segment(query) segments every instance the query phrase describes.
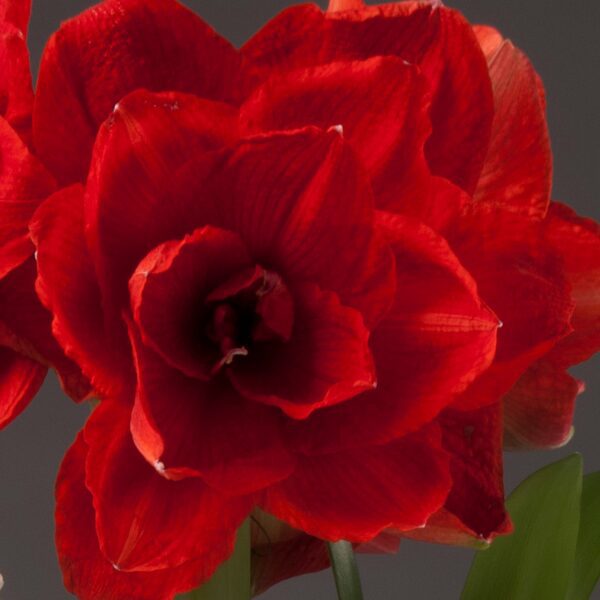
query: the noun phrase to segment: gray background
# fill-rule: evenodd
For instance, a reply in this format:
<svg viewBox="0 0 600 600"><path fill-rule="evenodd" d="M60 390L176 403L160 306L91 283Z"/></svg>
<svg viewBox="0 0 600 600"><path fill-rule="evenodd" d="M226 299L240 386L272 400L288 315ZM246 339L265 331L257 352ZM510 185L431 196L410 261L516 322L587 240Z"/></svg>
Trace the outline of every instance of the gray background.
<svg viewBox="0 0 600 600"><path fill-rule="evenodd" d="M600 4L594 0L454 0L450 5L463 11L471 21L495 25L529 54L546 83L550 124L555 155L555 198L567 201L583 214L600 219L600 203L596 195L600 187L600 88L598 77L600 70ZM70 597L63 589L53 547L53 484L58 462L88 413L87 408L75 406L62 396L54 377L50 377L29 410L0 435L0 570L6 582L0 597L4 600L62 600ZM367 600L419 600L458 599L472 556L471 551L407 541L396 556L361 557L359 561ZM580 399L577 412L575 437L566 448L548 453L510 454L506 456L506 481L508 490L536 469L575 450L583 454L587 473L600 469L600 442L598 438L600 423L600 363L597 359L573 371L588 382L587 391ZM283 0L186 0L186 4L194 8L221 33L237 44L242 43L267 19L293 2ZM35 70L45 40L60 22L94 3L90 0L34 0L30 39ZM335 593L329 572L325 572L280 584L265 594L263 600L334 599Z"/></svg>

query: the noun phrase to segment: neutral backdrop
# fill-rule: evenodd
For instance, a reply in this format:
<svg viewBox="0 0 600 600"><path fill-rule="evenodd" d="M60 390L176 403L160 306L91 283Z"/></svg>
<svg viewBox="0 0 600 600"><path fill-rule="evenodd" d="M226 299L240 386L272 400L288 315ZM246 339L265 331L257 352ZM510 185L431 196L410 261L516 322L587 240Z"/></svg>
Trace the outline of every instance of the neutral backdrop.
<svg viewBox="0 0 600 600"><path fill-rule="evenodd" d="M600 47L599 43L600 5L596 0L455 0L448 4L463 11L472 22L493 24L528 53L543 78L547 89L549 118L555 156L555 178L554 197L571 203L580 213L600 220L600 114ZM63 396L53 376L49 378L33 405L11 427L0 433L0 571L6 583L0 595L3 600L64 600L70 597L62 586L53 544L53 483L59 461L88 413L88 408L75 406ZM457 600L472 559L472 551L406 541L396 556L359 557L366 600ZM578 402L575 437L566 448L546 453L510 454L506 455L506 484L509 491L535 469L577 450L584 455L586 472L600 470L600 362L598 358L573 371L587 382L587 391ZM292 2L285 0L187 0L210 24L239 46L267 20ZM61 22L93 4L90 0L35 0L30 35L34 72L45 41ZM263 600L334 600L335 591L329 571L282 583L265 594ZM600 599L599 590L593 597Z"/></svg>

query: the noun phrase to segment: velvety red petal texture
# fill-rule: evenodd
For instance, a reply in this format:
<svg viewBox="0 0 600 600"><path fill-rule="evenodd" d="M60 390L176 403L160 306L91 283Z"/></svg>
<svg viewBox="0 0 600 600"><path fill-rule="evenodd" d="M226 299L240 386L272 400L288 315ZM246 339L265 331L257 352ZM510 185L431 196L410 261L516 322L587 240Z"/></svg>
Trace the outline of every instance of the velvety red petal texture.
<svg viewBox="0 0 600 600"><path fill-rule="evenodd" d="M256 90L243 106L241 112L242 128L252 132L298 128L309 125L315 125L323 128L338 127L366 167L372 183L377 207L400 212L403 206L418 204L427 194L432 182L424 151L425 142L432 132L429 117L429 98L427 82L417 68L398 58L377 56L363 61L339 62L294 71L272 78Z"/></svg>
<svg viewBox="0 0 600 600"><path fill-rule="evenodd" d="M217 562L226 556L218 556L218 549L211 555L184 564L176 568L141 572L117 571L100 549L95 527L95 518L92 497L85 484L85 466L88 448L81 434L65 456L59 472L56 488L56 543L65 586L72 593L82 600L132 600L172 600L175 594L195 588L209 577Z"/></svg>
<svg viewBox="0 0 600 600"><path fill-rule="evenodd" d="M123 571L149 571L178 567L191 560L204 559L206 572L213 571L232 551L237 530L253 506L251 498L242 496L228 497L218 494L196 477L177 482L167 480L145 461L134 446L129 429L129 411L120 404L104 401L95 411L85 427L84 436L89 449L86 461L86 486L92 494L96 516L96 527L101 549L113 564Z"/></svg>
<svg viewBox="0 0 600 600"><path fill-rule="evenodd" d="M526 56L509 41L505 40L493 29L486 27L476 27L475 31L486 55L493 88L495 108L491 142L474 197L475 201L501 206L535 217L545 216L550 198L552 172L552 158L545 112L545 102L542 85L537 74Z"/></svg>
<svg viewBox="0 0 600 600"><path fill-rule="evenodd" d="M228 42L219 36L196 15L175 0L108 0L91 8L63 25L50 40L42 57L34 110L34 137L36 148L44 161L63 184L85 180L95 135L99 126L123 97L136 89L145 88L154 91L180 91L215 100L233 101L236 97L239 63L238 54Z"/></svg>
<svg viewBox="0 0 600 600"><path fill-rule="evenodd" d="M338 406L319 411L304 423L293 424L293 438L303 452L318 453L388 441L417 429L432 419L447 406L490 364L495 351L498 320L491 311L481 304L474 281L460 264L444 240L427 227L409 219L382 213L378 222L396 253L397 287L395 303L389 314L373 332L371 342L378 378L378 388Z"/></svg>
<svg viewBox="0 0 600 600"><path fill-rule="evenodd" d="M391 525L400 530L408 530L424 524L430 515L440 508L447 496L451 483L448 470L448 457L441 446L439 431L434 428L409 435L387 445L375 446L323 456L302 458L292 476L268 489L262 507L268 512L293 526L319 538L329 540L347 539L351 541L367 541Z"/></svg>
<svg viewBox="0 0 600 600"><path fill-rule="evenodd" d="M52 178L34 156L5 119L0 117L0 277L21 263L33 253L33 247L29 239L28 224L33 213L41 201L54 190L54 182Z"/></svg>
<svg viewBox="0 0 600 600"><path fill-rule="evenodd" d="M76 401L84 399L90 391L89 384L75 363L66 357L51 332L51 314L44 309L35 293L36 268L34 258L30 257L27 261L0 280L0 336L3 344L45 365L54 367L59 374L63 388Z"/></svg>
<svg viewBox="0 0 600 600"><path fill-rule="evenodd" d="M450 234L451 244L461 261L477 281L481 297L490 305L503 324L498 334L498 348L494 363L465 393L459 404L462 408L471 409L496 401L509 390L528 367L554 347L559 340L570 333L573 308L570 285L565 276L561 259L546 242L543 223L531 220L516 213L490 206L478 205L464 216Z"/></svg>
<svg viewBox="0 0 600 600"><path fill-rule="evenodd" d="M252 561L251 566L253 595L257 595L279 582L289 578L327 568L330 563L325 542L293 528L258 509L252 513Z"/></svg>
<svg viewBox="0 0 600 600"><path fill-rule="evenodd" d="M47 371L47 367L5 346L0 346L0 429L6 426L24 410L42 385Z"/></svg>
<svg viewBox="0 0 600 600"><path fill-rule="evenodd" d="M245 397L281 408L288 416L298 419L304 419L317 410L340 403L364 391L376 387L375 367L368 343L369 333L359 312L341 305L338 296L331 292L324 292L313 284L294 287L295 315L294 329L290 340L286 343L264 343L255 353L251 351L232 365L229 375L234 387Z"/></svg>
<svg viewBox="0 0 600 600"><path fill-rule="evenodd" d="M238 233L255 261L277 273L285 282L310 281L324 289L337 292L343 304L360 310L369 328L379 320L391 303L394 282L393 258L388 247L374 229L373 201L368 182L349 147L338 132L307 128L301 131L263 135L241 141L232 151L224 153L218 165L213 168L208 178L194 161L180 179L177 197L187 196L188 220L207 222ZM197 201L199 193L203 195L202 202Z"/></svg>
<svg viewBox="0 0 600 600"><path fill-rule="evenodd" d="M113 115L100 131L87 188L85 215L88 239L104 296L104 301L111 317L118 318L121 308L128 304L127 281L142 258L156 246L164 241L180 238L203 223L192 224L192 207L185 204L173 188L174 173L180 165L198 153L219 148L237 138L237 112L226 105L176 93L154 94L140 90L120 101ZM199 191L195 190L194 198L189 202L200 203Z"/></svg>
<svg viewBox="0 0 600 600"><path fill-rule="evenodd" d="M362 60L375 56L388 55L397 56L420 67L429 83L432 94L432 111L433 133L427 144L427 156L434 173L448 178L469 192L474 190L480 175L488 144L493 116L493 98L485 59L470 25L457 12L433 3L402 2L377 6L367 6L362 9L325 14L313 5L302 5L286 10L268 24L242 48L242 54L246 62L247 78L253 86L273 73L342 60Z"/></svg>
<svg viewBox="0 0 600 600"><path fill-rule="evenodd" d="M232 493L247 493L264 487L287 476L292 472L295 462L283 436L283 413L277 409L244 399L234 392L226 380L217 380L208 384L188 377L169 366L149 348L145 347L132 331L135 346L138 387L131 423L131 428L136 445L149 462L155 466L165 477L173 479L199 475L213 487Z"/></svg>
<svg viewBox="0 0 600 600"><path fill-rule="evenodd" d="M538 362L527 370L504 398L505 446L515 449L559 448L570 440L573 434L573 417L576 397L583 391L583 384L545 360Z"/></svg>
<svg viewBox="0 0 600 600"><path fill-rule="evenodd" d="M95 276L95 272L84 237L83 208L83 188L77 185L59 191L44 202L34 215L31 226L32 235L37 248L37 266L38 270L37 291L43 303L52 312L52 331L67 355L75 361L90 380L95 391L102 394L115 394L133 385L134 377L126 334L114 329L109 331L105 329L101 301L101 294Z"/></svg>
<svg viewBox="0 0 600 600"><path fill-rule="evenodd" d="M216 288L230 277L251 266L252 262L239 236L229 231L208 226L199 229L179 242L167 242L157 247L140 263L130 281L130 288L133 315L144 342L158 353L171 366L177 368L190 377L209 379L222 354L203 335L197 316L203 312L207 297Z"/></svg>
<svg viewBox="0 0 600 600"><path fill-rule="evenodd" d="M8 23L0 22L0 114L21 137L25 141L29 144L31 136L31 116L33 104L33 94L28 51L24 35L21 30Z"/></svg>
<svg viewBox="0 0 600 600"><path fill-rule="evenodd" d="M27 33L31 9L31 0L0 0L0 22L6 22L10 23L22 31L23 35Z"/></svg>

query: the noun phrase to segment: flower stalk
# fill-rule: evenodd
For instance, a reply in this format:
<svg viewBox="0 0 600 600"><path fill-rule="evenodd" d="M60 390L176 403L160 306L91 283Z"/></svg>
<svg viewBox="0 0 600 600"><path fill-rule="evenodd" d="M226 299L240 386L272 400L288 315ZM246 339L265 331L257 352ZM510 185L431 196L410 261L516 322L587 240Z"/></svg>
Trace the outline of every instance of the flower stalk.
<svg viewBox="0 0 600 600"><path fill-rule="evenodd" d="M360 578L352 545L350 542L344 541L334 542L328 543L328 550L337 590L339 600L363 600Z"/></svg>

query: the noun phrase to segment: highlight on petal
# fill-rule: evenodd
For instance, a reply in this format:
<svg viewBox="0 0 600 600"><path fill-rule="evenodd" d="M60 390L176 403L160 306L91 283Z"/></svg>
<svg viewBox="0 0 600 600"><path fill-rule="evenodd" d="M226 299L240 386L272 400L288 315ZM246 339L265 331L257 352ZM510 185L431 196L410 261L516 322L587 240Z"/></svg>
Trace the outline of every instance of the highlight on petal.
<svg viewBox="0 0 600 600"><path fill-rule="evenodd" d="M357 10L365 7L364 0L330 0L328 8L328 12L332 12L348 10Z"/></svg>
<svg viewBox="0 0 600 600"><path fill-rule="evenodd" d="M38 362L16 352L10 348L0 345L0 430L6 426L24 410L40 388L47 372L47 368ZM5 336L0 327L0 339Z"/></svg>
<svg viewBox="0 0 600 600"><path fill-rule="evenodd" d="M93 142L100 124L110 115L116 103L135 89L145 88L156 92L171 91L184 92L212 100L234 101L237 93L239 58L235 49L191 11L175 0L108 0L93 7L67 22L50 39L42 57L34 110L34 141L39 154L62 184L84 181L87 174Z"/></svg>
<svg viewBox="0 0 600 600"><path fill-rule="evenodd" d="M218 549L207 557L203 556L172 569L159 569L143 572L128 572L117 569L100 549L95 526L96 517L93 505L93 498L85 484L85 464L88 453L88 447L81 433L65 456L59 472L56 487L56 546L66 588L81 600L96 600L101 597L113 600L171 600L175 594L193 589L209 578L217 563L227 558L225 551L220 557Z"/></svg>
<svg viewBox="0 0 600 600"><path fill-rule="evenodd" d="M487 27L476 27L475 31L486 55L494 96L495 109L490 145L474 197L475 201L504 207L534 217L544 217L549 206L552 178L552 159L548 129L546 118L544 92L540 79L527 57L508 40L503 40L497 32Z"/></svg>
<svg viewBox="0 0 600 600"><path fill-rule="evenodd" d="M104 401L93 413L84 430L84 438L89 449L86 460L86 486L92 495L96 514L96 526L100 547L109 560L122 571L145 572L179 567L190 561L205 559L205 572L212 572L232 551L237 530L252 508L252 498L245 496L224 496L214 491L198 478L191 478L181 481L168 481L148 464L134 446L129 429L129 409L121 403Z"/></svg>

